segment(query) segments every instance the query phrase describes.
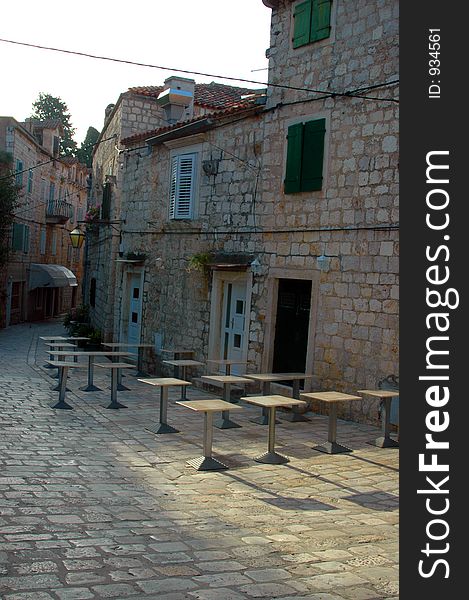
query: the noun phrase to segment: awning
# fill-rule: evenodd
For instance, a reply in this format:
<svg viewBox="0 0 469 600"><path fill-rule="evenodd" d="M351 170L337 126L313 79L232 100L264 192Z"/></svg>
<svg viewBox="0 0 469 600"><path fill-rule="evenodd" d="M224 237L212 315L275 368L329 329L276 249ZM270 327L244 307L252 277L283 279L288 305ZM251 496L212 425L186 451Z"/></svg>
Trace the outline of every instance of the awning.
<svg viewBox="0 0 469 600"><path fill-rule="evenodd" d="M31 290L42 287L57 287L78 286L76 277L72 271L62 265L48 264L33 264L30 265L30 276L29 289Z"/></svg>

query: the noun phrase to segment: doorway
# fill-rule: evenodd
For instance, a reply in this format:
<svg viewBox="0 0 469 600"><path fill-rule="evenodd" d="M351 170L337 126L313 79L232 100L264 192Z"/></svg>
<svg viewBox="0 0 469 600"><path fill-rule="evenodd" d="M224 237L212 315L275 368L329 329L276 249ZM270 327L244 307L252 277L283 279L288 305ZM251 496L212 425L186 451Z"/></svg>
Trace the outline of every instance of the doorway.
<svg viewBox="0 0 469 600"><path fill-rule="evenodd" d="M311 280L297 279L280 279L278 285L278 292L273 359L272 372L305 372L308 346L312 284Z"/></svg>
<svg viewBox="0 0 469 600"><path fill-rule="evenodd" d="M124 309L121 318L121 331L120 340L122 343L135 344L140 344L142 313L142 296L141 283L142 279L140 271L139 273L127 273L126 298L124 295ZM126 349L129 352L137 354L139 350L135 347Z"/></svg>

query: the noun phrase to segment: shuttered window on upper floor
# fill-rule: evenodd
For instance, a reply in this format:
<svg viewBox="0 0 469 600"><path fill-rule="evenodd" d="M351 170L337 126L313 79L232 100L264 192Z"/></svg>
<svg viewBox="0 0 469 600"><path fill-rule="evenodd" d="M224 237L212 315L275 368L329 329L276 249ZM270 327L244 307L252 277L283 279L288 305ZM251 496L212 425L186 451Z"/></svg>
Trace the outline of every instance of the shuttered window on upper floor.
<svg viewBox="0 0 469 600"><path fill-rule="evenodd" d="M171 164L170 196L169 211L169 215L170 219L189 219L193 218L194 212L196 173L196 165L197 153L189 153L172 157Z"/></svg>
<svg viewBox="0 0 469 600"><path fill-rule="evenodd" d="M12 230L12 236L11 249L14 251L18 251L28 253L30 249L30 227L27 225L18 223L14 223Z"/></svg>
<svg viewBox="0 0 469 600"><path fill-rule="evenodd" d="M317 41L330 37L331 25L330 27L331 17L331 10L332 0L307 0L296 5L294 11L294 23L293 46L295 48Z"/></svg>
<svg viewBox="0 0 469 600"><path fill-rule="evenodd" d="M308 191L322 190L324 153L325 119L318 119L292 125L288 128L287 141L287 150L286 173L284 183L285 194L289 194Z"/></svg>

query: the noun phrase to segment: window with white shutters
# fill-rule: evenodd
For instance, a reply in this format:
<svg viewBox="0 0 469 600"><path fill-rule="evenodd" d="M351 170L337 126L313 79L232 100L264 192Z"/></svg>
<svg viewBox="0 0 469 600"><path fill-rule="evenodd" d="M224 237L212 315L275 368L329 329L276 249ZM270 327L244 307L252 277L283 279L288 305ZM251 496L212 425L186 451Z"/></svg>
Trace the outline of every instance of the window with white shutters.
<svg viewBox="0 0 469 600"><path fill-rule="evenodd" d="M170 198L170 208L169 213L170 219L189 219L193 218L194 210L195 183L196 165L196 153L182 154L172 158L171 167Z"/></svg>

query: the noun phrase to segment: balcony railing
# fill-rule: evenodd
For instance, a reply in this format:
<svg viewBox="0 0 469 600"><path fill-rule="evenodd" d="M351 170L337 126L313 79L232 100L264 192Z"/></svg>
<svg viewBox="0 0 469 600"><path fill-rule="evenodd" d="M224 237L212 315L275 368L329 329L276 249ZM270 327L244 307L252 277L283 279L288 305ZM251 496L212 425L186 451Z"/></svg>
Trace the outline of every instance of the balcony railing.
<svg viewBox="0 0 469 600"><path fill-rule="evenodd" d="M57 200L51 201L46 205L46 221L49 223L64 223L70 219L72 214L72 205L64 200Z"/></svg>

